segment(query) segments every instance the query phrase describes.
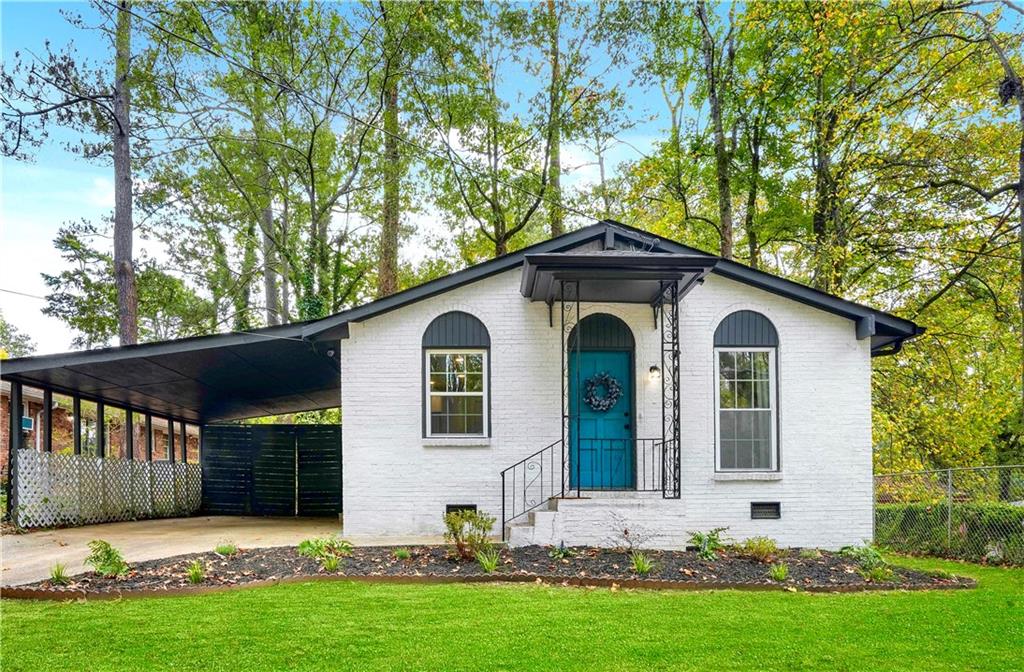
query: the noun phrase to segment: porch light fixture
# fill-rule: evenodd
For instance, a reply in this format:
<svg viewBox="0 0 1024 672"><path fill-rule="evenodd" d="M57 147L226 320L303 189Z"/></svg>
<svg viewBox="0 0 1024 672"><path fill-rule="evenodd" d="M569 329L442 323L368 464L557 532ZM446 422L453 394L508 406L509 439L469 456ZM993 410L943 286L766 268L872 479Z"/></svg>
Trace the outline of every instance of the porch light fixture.
<svg viewBox="0 0 1024 672"><path fill-rule="evenodd" d="M661 372L660 368L656 365L652 365L649 369L649 377L652 382L660 380L661 376Z"/></svg>

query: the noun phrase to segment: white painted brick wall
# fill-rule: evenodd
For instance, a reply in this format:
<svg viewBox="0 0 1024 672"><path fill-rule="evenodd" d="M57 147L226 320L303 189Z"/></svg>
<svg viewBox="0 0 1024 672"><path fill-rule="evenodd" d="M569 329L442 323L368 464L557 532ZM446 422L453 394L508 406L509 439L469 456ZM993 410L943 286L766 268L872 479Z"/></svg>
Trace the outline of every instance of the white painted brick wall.
<svg viewBox="0 0 1024 672"><path fill-rule="evenodd" d="M636 523L660 534L659 546L679 546L687 531L728 525L731 538L768 534L783 545L835 547L871 538L870 359L868 340L856 341L853 322L713 274L685 298L681 306L682 500L645 499ZM547 306L526 301L519 293L520 272L517 268L351 326L349 339L341 341L345 533L352 535L440 534L445 503L474 504L496 516L500 514L500 470L560 438L561 403L559 329L549 327ZM757 310L771 319L779 333L779 392L782 480L717 482L714 473L714 390L712 346L715 327L728 313L743 309ZM491 441L488 447L431 447L422 439L422 333L433 318L449 310L465 310L481 319L491 334ZM632 329L636 340L638 437L660 437L660 385L648 381L648 367L660 363L660 337L648 306L583 304L582 313L607 312L621 317ZM573 512L560 509L566 543L598 541L610 535L611 516ZM780 501L781 520L750 521L750 501Z"/></svg>

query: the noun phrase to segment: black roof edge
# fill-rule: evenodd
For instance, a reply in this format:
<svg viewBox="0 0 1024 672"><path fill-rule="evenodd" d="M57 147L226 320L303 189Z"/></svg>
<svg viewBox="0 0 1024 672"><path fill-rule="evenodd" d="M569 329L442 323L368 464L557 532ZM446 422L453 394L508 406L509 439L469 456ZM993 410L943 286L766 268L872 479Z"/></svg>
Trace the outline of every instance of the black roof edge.
<svg viewBox="0 0 1024 672"><path fill-rule="evenodd" d="M524 263L527 255L557 251L593 240L606 238L610 232L621 238L672 253L710 257L719 260L711 272L858 322L858 336L865 337L879 335L895 337L882 348L873 348L873 354L893 354L883 349L895 341L903 342L924 333L924 329L909 320L847 300L800 283L749 267L738 262L724 259L703 251L613 220L600 222L527 247L512 253L470 267L389 296L308 324L303 330L303 337L317 340L347 337L347 323L365 320L409 304L513 268Z"/></svg>
<svg viewBox="0 0 1024 672"><path fill-rule="evenodd" d="M138 357L153 356L200 350L215 347L227 347L258 342L268 339L302 340L302 330L310 321L255 329L248 331L206 335L164 341L42 355L7 359L0 361L0 375L9 376L40 369L117 360Z"/></svg>

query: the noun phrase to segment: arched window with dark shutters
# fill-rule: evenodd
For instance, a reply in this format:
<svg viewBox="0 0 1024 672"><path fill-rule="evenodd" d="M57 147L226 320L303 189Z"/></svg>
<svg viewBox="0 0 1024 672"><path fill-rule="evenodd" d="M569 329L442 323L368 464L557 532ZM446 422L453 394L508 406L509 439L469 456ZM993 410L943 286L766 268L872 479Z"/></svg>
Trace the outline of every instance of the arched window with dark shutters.
<svg viewBox="0 0 1024 672"><path fill-rule="evenodd" d="M462 311L451 311L435 318L424 331L422 342L424 360L424 437L484 437L489 435L489 364L490 336L486 327L477 317Z"/></svg>
<svg viewBox="0 0 1024 672"><path fill-rule="evenodd" d="M769 319L756 311L742 310L730 314L719 323L714 334L714 362L716 386L716 469L723 471L776 471L779 465L777 439L778 435L777 366L778 333Z"/></svg>

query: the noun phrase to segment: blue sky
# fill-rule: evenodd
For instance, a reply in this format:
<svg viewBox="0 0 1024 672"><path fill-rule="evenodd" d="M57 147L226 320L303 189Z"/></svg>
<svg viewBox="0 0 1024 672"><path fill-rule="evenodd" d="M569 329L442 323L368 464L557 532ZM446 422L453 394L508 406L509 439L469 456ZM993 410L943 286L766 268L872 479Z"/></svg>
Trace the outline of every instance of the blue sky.
<svg viewBox="0 0 1024 672"><path fill-rule="evenodd" d="M40 313L45 301L38 299L48 291L39 273L58 273L65 265L51 244L61 224L83 218L97 221L111 212L113 205L112 169L104 163L90 162L66 151L62 141L71 137L54 128L50 142L35 151L33 162L0 160L0 290L0 312L34 339L38 353L70 350L73 332L60 321ZM99 33L74 29L61 14L61 10L71 10L90 17L92 9L85 3L0 1L0 39L4 61L9 63L17 50L41 52L47 39L58 49L72 40L80 54L103 60L109 50ZM593 53L593 68L588 78L602 72L606 86L627 81L628 73L606 69L609 54ZM635 128L628 138L630 145L646 150L659 132L659 123L653 120ZM581 147L563 147L563 166L578 166L593 160ZM596 166L580 166L565 180L569 186L597 180ZM658 98L648 99L644 91L631 91L635 112L639 115L657 107ZM639 157L635 150L621 144L610 158L610 166ZM136 239L136 251L143 249L159 259L159 251L148 241ZM404 254L411 259L423 258L423 251L418 249L414 239ZM426 217L409 223L424 228L432 224L432 218Z"/></svg>

